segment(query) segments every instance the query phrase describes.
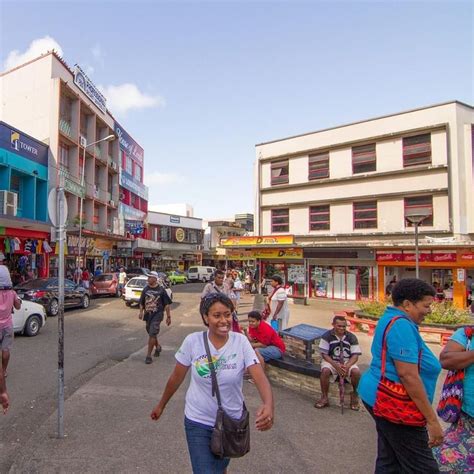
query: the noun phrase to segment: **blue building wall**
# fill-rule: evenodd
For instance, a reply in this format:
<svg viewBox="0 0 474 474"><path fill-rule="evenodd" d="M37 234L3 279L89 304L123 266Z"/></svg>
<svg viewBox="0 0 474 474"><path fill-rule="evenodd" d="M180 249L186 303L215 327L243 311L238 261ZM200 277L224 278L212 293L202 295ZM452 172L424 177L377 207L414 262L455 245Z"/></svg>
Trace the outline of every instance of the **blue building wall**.
<svg viewBox="0 0 474 474"><path fill-rule="evenodd" d="M48 169L48 147L43 143L0 121L0 190L7 190L17 193L18 199L17 217L47 222Z"/></svg>

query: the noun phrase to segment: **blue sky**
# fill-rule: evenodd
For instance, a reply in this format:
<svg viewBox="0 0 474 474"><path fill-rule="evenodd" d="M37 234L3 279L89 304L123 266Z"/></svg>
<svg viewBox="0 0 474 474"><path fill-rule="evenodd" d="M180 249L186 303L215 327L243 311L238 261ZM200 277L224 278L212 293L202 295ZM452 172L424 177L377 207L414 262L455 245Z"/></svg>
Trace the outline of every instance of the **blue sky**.
<svg viewBox="0 0 474 474"><path fill-rule="evenodd" d="M253 212L253 168L256 143L453 99L474 104L473 43L473 3L469 1L273 2L109 2L9 2L2 1L0 49L2 66L49 45L57 43L70 66L77 63L89 71L92 79L106 91L111 110L125 128L145 149L145 173L150 189L150 204L188 202L195 207L195 216L207 218L229 217L238 212Z"/></svg>

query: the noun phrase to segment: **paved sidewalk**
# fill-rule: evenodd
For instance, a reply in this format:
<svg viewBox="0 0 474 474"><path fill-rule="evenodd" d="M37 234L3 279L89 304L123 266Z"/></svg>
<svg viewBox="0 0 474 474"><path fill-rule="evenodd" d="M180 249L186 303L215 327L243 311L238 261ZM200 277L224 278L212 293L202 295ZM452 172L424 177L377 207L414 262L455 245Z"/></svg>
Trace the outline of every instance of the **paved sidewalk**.
<svg viewBox="0 0 474 474"><path fill-rule="evenodd" d="M183 427L184 397L188 382L176 393L159 422L152 422L148 416L162 392L167 379L174 365L174 353L187 333L203 329L196 305L194 309L183 316L180 324L162 331L163 354L149 366L144 364L144 349L134 354L124 361L97 375L66 400L65 408L65 440L56 439L56 413L31 437L10 472L69 473L109 472L176 473L191 473ZM313 408L313 400L292 391L275 386L276 418L274 429L265 433L252 432L252 450L246 457L231 461L230 473L285 473L289 472L312 473L366 473L372 471L375 454L375 432L372 421L366 413L346 411L342 416L336 406L320 411ZM308 322L326 326L333 308L291 305L291 323ZM255 386L245 383L246 402L252 416L259 405L259 398ZM245 313L252 309L252 297L245 295L240 312Z"/></svg>

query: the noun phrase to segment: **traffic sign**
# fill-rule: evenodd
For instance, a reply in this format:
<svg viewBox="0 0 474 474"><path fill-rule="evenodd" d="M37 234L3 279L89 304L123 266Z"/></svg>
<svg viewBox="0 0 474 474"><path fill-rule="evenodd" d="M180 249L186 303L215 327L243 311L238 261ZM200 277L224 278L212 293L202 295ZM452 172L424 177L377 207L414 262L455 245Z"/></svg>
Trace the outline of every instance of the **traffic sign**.
<svg viewBox="0 0 474 474"><path fill-rule="evenodd" d="M58 218L57 197L57 192L56 188L52 188L48 196L48 214L52 224L56 227L65 225L67 219L68 211L67 201L64 196L64 211L62 216L61 223Z"/></svg>

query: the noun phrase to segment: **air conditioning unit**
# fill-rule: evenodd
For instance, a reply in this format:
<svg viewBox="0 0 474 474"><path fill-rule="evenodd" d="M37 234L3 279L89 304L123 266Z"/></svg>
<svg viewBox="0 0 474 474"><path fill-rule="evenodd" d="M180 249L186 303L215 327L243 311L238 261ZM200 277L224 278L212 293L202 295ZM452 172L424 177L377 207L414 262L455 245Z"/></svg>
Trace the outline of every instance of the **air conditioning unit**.
<svg viewBox="0 0 474 474"><path fill-rule="evenodd" d="M109 205L115 207L116 205L115 201L113 200L109 200Z"/></svg>
<svg viewBox="0 0 474 474"><path fill-rule="evenodd" d="M84 148L87 146L87 139L83 136L81 134L80 139L80 146Z"/></svg>
<svg viewBox="0 0 474 474"><path fill-rule="evenodd" d="M14 192L6 190L0 190L0 212L4 215L12 216L16 216L17 212L17 207L18 195Z"/></svg>

